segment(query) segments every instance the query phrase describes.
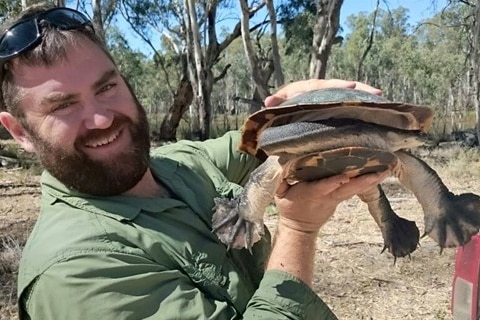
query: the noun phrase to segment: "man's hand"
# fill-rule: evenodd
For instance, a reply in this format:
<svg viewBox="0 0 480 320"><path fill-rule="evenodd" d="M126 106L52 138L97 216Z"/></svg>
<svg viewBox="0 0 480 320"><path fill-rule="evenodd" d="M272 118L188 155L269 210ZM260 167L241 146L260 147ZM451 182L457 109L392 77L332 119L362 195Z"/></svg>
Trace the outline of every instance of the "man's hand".
<svg viewBox="0 0 480 320"><path fill-rule="evenodd" d="M364 175L354 178L350 178L345 175L339 175L311 182L301 182L290 187L285 181L278 187L275 199L276 206L280 215L279 225L302 232L316 234L324 223L332 216L338 204L343 201L349 199L360 192L373 188L389 175L390 171L384 171L386 172Z"/></svg>
<svg viewBox="0 0 480 320"><path fill-rule="evenodd" d="M308 285L312 286L314 266L315 245L317 240L318 232L323 224L332 216L338 204L360 192L374 187L389 175L389 171L381 173L369 174L354 178L349 178L344 175L339 175L313 182L301 182L293 186L282 184L278 189L275 201L280 216L276 231L275 239L270 258L267 264L267 270L280 270L288 273L300 279Z"/></svg>
<svg viewBox="0 0 480 320"><path fill-rule="evenodd" d="M308 91L326 88L348 88L366 91L376 95L381 95L382 91L378 89L361 82L336 79L331 79L327 80L323 79L311 79L309 80L305 80L293 82L286 85L270 96L265 99L264 103L266 107L270 107L275 106L297 95Z"/></svg>

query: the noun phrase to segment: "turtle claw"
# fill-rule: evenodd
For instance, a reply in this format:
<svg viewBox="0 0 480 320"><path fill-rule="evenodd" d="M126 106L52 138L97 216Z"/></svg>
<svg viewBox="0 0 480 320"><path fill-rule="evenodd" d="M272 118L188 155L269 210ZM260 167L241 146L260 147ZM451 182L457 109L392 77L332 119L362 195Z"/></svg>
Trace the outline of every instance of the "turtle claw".
<svg viewBox="0 0 480 320"><path fill-rule="evenodd" d="M240 212L238 199L229 199L215 198L214 214L212 221L212 231L217 235L221 242L227 245L227 250L233 248L237 249L246 248L251 252L254 243L258 241L263 234L263 223L257 223L247 220Z"/></svg>
<svg viewBox="0 0 480 320"><path fill-rule="evenodd" d="M403 218L395 215L392 219L383 222L384 232L383 230L384 245L382 253L387 249L395 258L409 255L418 248L419 238L419 232L415 222Z"/></svg>

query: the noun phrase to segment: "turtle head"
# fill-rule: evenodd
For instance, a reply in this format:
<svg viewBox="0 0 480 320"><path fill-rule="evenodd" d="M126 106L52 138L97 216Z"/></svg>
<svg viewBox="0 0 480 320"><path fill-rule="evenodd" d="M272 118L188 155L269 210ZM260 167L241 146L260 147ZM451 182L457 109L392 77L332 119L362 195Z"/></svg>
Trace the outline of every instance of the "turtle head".
<svg viewBox="0 0 480 320"><path fill-rule="evenodd" d="M428 139L426 133L420 131L408 130L391 130L386 133L386 140L393 144L395 150L415 148L423 145L428 144Z"/></svg>

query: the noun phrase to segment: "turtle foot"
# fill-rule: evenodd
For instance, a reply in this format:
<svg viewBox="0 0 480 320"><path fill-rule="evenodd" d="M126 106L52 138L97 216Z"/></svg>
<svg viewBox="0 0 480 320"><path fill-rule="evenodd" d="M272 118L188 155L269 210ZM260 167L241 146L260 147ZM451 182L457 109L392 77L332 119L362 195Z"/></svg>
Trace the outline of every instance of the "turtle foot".
<svg viewBox="0 0 480 320"><path fill-rule="evenodd" d="M471 193L456 195L450 193L442 204L440 214L434 215L425 213L425 234L437 242L441 248L456 247L464 245L470 240L472 236L478 233L480 228L480 198L478 195Z"/></svg>
<svg viewBox="0 0 480 320"><path fill-rule="evenodd" d="M404 257L415 251L419 243L420 234L415 222L403 218L395 215L395 216L388 220L383 222L383 227L382 232L384 240L384 246L382 253L387 249L395 258L400 257Z"/></svg>
<svg viewBox="0 0 480 320"><path fill-rule="evenodd" d="M228 249L232 248L239 249L245 248L251 251L252 246L264 235L263 226L263 222L255 222L247 220L241 212L238 198L232 199L215 198L214 212L212 222L212 230L217 235L221 242L227 245Z"/></svg>

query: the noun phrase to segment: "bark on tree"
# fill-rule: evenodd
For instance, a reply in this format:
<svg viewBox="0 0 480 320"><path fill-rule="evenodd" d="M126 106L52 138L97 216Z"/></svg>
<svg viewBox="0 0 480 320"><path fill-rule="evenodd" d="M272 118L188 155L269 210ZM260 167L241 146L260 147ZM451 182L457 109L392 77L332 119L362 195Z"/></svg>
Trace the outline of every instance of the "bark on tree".
<svg viewBox="0 0 480 320"><path fill-rule="evenodd" d="M368 54L372 47L374 40L375 31L376 27L376 20L379 7L380 3L380 0L377 0L376 6L373 15L372 24L369 37L367 46L364 51L359 61L359 63L357 69L357 74L356 78L359 82L363 80L363 72L362 67L363 69L363 64Z"/></svg>
<svg viewBox="0 0 480 320"><path fill-rule="evenodd" d="M249 25L250 17L250 11L246 0L239 0L241 9L241 24L242 38L246 56L248 61L253 80L261 100L263 100L269 95L268 84L268 78L266 78L262 71L263 69L253 47L253 42L250 35Z"/></svg>
<svg viewBox="0 0 480 320"><path fill-rule="evenodd" d="M480 0L476 0L475 4L473 25L472 32L472 44L471 65L471 69L473 73L473 80L474 104L476 112L476 130L477 138L480 138L480 60L479 62L480 56Z"/></svg>
<svg viewBox="0 0 480 320"><path fill-rule="evenodd" d="M92 3L92 8L93 14L92 21L95 31L96 34L104 41L105 41L105 37L104 26L103 22L102 9L101 11L102 5L101 0L93 0Z"/></svg>
<svg viewBox="0 0 480 320"><path fill-rule="evenodd" d="M176 141L176 131L178 124L186 110L191 104L193 100L193 91L191 87L191 83L187 74L185 74L181 79L177 89L174 95L173 103L170 106L168 111L161 124L159 138L160 136L162 141Z"/></svg>
<svg viewBox="0 0 480 320"><path fill-rule="evenodd" d="M337 37L339 26L340 10L344 0L317 0L317 6L316 23L313 30L313 40L311 52L310 69L309 73L311 78L316 78L321 79L325 77L328 59L333 45L341 41L341 37Z"/></svg>
<svg viewBox="0 0 480 320"><path fill-rule="evenodd" d="M186 0L185 5L187 17L186 21L187 45L189 52L188 59L192 84L194 105L197 109L199 129L197 134L199 139L203 140L209 137L210 133L210 121L211 115L210 108L210 104L208 100L208 96L205 91L207 87L206 71L203 53L199 35L200 35L197 19L195 4L195 0ZM192 128L193 132L197 131L196 128ZM216 3L212 5L216 6Z"/></svg>
<svg viewBox="0 0 480 320"><path fill-rule="evenodd" d="M266 6L269 14L270 22L270 38L272 49L272 56L274 72L274 82L277 89L284 84L284 77L281 65L280 55L278 43L277 38L277 25L276 14L275 9L273 4L273 0L265 0Z"/></svg>

